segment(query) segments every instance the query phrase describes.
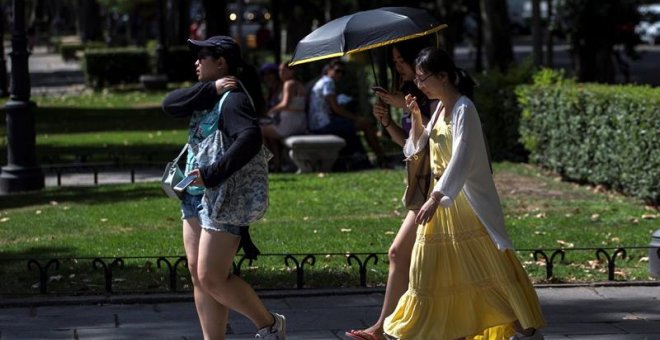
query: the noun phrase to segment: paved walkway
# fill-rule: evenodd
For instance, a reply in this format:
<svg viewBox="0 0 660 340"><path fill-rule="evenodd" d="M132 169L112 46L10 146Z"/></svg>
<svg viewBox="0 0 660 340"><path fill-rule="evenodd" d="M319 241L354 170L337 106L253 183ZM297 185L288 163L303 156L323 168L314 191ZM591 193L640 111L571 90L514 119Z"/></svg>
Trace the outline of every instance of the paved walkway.
<svg viewBox="0 0 660 340"><path fill-rule="evenodd" d="M41 299L36 307L24 300L18 305L15 300L12 307L0 308L0 339L201 339L201 333L191 296L178 296L167 298L150 296L116 297L103 303L85 298L71 298L57 303ZM660 339L660 286L628 286L624 287L596 287L536 288L548 325L544 331L547 339L591 339L607 340L611 339L642 340ZM344 335L345 330L362 327L374 321L379 312L382 301L382 292L358 290L341 290L337 291L305 291L305 296L300 296L300 292L260 292L267 307L287 316L288 340L326 340L347 339ZM245 317L232 312L229 322L229 339L253 339L255 329ZM11 300L4 300L0 305L12 304Z"/></svg>

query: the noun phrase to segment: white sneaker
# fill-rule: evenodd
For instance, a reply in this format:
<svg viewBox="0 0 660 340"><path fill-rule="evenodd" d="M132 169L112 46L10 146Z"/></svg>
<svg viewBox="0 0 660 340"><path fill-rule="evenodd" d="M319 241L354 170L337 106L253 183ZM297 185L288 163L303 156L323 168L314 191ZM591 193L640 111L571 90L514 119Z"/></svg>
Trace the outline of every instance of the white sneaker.
<svg viewBox="0 0 660 340"><path fill-rule="evenodd" d="M284 316L276 313L271 313L275 321L273 325L268 327L265 327L259 330L255 336L255 338L261 339L276 340L286 340L286 320Z"/></svg>
<svg viewBox="0 0 660 340"><path fill-rule="evenodd" d="M508 339L511 340L544 340L544 337L541 332L537 329L532 334L532 335L527 336L521 333L516 332L516 335L513 336Z"/></svg>

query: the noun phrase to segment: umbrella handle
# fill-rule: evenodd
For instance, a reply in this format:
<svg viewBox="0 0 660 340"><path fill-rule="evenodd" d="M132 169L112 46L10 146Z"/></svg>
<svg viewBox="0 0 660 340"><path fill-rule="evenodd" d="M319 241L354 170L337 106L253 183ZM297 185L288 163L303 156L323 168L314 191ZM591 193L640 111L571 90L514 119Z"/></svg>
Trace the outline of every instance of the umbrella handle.
<svg viewBox="0 0 660 340"><path fill-rule="evenodd" d="M373 54L375 50L371 49L369 54L370 58L373 75L376 86L380 86L377 75L375 70Z"/></svg>

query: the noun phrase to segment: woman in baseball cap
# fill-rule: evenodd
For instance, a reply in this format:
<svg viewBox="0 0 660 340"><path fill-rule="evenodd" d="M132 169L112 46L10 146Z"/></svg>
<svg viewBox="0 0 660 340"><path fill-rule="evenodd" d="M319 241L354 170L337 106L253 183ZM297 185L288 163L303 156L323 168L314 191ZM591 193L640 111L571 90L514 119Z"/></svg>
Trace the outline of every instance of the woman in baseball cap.
<svg viewBox="0 0 660 340"><path fill-rule="evenodd" d="M172 116L190 118L186 173L197 178L184 192L181 203L183 226L183 242L193 283L195 304L205 339L224 339L229 309L235 310L249 318L257 329L257 338L279 340L285 338L285 318L281 315L269 312L249 284L231 272L234 255L242 246L247 259L255 259L259 252L249 238L248 225L264 216L268 205L268 161L270 154L263 145L261 131L257 119L263 108L263 98L261 94L256 69L243 61L239 45L232 38L225 36L215 36L205 40L188 40L188 46L197 55L196 72L199 82L188 88L173 90L163 100L163 110Z"/></svg>

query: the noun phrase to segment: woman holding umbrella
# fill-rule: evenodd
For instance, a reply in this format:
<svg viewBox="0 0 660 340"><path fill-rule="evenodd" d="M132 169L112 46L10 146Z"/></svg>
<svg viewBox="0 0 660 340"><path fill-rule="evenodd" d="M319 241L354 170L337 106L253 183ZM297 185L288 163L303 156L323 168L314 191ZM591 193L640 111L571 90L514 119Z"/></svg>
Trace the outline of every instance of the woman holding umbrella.
<svg viewBox="0 0 660 340"><path fill-rule="evenodd" d="M426 123L430 117L432 108L438 103L430 100L417 87L414 82L415 71L414 66L418 52L429 45L427 39L418 38L399 42L390 49L392 58L390 65L393 70L394 78L398 91L387 91L381 88L374 88L375 93L380 99L374 104L372 112L375 118L379 121L395 143L403 147L408 136L411 125L410 112L405 104L405 95L409 94L417 98L419 104L423 122ZM412 248L414 243L417 226L415 222L416 211L409 210L388 252L389 268L387 284L381 313L375 324L363 330L353 330L346 332L346 336L358 340L376 340L383 339L383 325L385 318L393 312L397 302L408 286L408 278ZM402 109L405 113L401 120L400 125L394 122L387 105Z"/></svg>
<svg viewBox="0 0 660 340"><path fill-rule="evenodd" d="M411 137L405 143L404 154L411 157L429 143L431 166L434 175L433 188L430 197L416 215L415 222L420 225L413 248L408 290L401 298L393 313L385 319L384 332L390 336L400 339L457 339L481 335L487 338L500 338L511 335L513 339L544 339L538 330L545 324L534 288L517 258L505 228L502 209L490 170L485 144L477 110L472 102L465 94L471 92L474 82L461 70L457 69L447 52L433 48L423 49L416 60L416 84L428 97L443 102L433 115L438 117L435 126L423 126L419 107L413 95L405 98L412 115ZM489 333L489 329L504 329L513 323L517 334L501 334Z"/></svg>

